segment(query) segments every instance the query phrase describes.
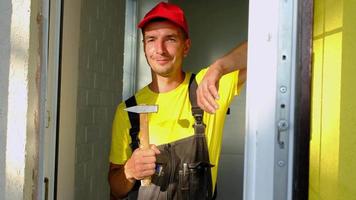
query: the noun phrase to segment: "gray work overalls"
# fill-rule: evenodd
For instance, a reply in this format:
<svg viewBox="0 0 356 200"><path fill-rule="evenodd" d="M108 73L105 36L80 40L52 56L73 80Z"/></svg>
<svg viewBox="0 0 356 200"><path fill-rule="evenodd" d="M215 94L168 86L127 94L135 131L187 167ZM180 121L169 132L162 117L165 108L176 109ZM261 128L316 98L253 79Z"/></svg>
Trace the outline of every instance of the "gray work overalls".
<svg viewBox="0 0 356 200"><path fill-rule="evenodd" d="M148 186L139 186L140 181L136 181L135 187L128 195L128 199L151 200L212 200L212 194L211 166L209 159L209 155L205 135L205 126L203 122L203 111L197 106L196 99L196 92L197 84L193 73L189 83L189 96L192 107L192 113L195 120L194 129L195 135L170 143L157 146L161 153L157 155L156 168L156 172L152 177L152 183ZM129 117L131 125L130 134L132 140L131 147L134 151L139 145L138 136L139 128L139 115L134 113L129 113ZM137 104L134 96L125 101L127 108Z"/></svg>

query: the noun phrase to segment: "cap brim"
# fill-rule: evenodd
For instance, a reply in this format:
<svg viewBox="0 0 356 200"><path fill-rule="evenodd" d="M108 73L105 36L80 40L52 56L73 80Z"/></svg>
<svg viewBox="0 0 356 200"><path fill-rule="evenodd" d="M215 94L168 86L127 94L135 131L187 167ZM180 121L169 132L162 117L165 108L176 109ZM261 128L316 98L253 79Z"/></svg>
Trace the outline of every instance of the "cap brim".
<svg viewBox="0 0 356 200"><path fill-rule="evenodd" d="M157 15L152 15L154 16L150 16L145 18L138 24L138 28L142 28L148 23L152 20L155 19L162 18L160 19L165 19L174 23L173 21L166 17Z"/></svg>

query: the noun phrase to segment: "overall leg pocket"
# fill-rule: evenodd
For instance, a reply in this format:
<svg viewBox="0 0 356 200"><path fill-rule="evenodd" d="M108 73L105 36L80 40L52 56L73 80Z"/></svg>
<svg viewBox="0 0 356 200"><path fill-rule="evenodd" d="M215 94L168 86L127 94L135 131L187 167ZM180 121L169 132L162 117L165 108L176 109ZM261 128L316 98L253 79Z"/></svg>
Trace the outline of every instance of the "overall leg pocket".
<svg viewBox="0 0 356 200"><path fill-rule="evenodd" d="M189 192L190 186L189 181L189 170L188 165L187 163L183 163L183 166L181 170L179 170L179 179L178 186L180 190L179 191L181 192L178 192L179 196L179 199L186 200L190 199L189 198Z"/></svg>
<svg viewBox="0 0 356 200"><path fill-rule="evenodd" d="M212 190L211 187L212 182L211 181L211 167L214 167L208 162L198 162L196 163L192 163L188 165L189 171L189 199L199 200L210 199L211 199Z"/></svg>

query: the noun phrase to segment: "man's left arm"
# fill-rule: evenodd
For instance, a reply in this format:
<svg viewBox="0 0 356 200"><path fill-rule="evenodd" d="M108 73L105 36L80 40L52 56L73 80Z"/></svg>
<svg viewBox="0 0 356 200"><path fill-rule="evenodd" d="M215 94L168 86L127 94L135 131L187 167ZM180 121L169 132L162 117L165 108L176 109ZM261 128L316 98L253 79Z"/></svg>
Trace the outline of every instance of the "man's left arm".
<svg viewBox="0 0 356 200"><path fill-rule="evenodd" d="M237 88L244 83L246 79L247 63L247 42L243 42L227 54L220 58L215 61L208 69L205 75L202 80L199 84L197 91L197 102L200 107L205 111L209 113L213 114L218 108L217 100L219 99L218 90L218 85L220 78L224 75L234 71L239 70Z"/></svg>

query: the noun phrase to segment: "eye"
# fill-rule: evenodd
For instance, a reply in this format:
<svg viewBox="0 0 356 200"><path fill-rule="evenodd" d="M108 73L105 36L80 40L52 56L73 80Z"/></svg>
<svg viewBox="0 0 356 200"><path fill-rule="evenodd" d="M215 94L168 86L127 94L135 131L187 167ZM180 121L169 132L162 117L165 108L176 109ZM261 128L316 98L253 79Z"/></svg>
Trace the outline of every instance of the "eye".
<svg viewBox="0 0 356 200"><path fill-rule="evenodd" d="M167 40L167 41L172 42L176 42L178 40L174 37L169 37Z"/></svg>
<svg viewBox="0 0 356 200"><path fill-rule="evenodd" d="M145 38L144 42L145 40L145 43L149 43L154 41L154 38L152 37L148 37L150 38Z"/></svg>

